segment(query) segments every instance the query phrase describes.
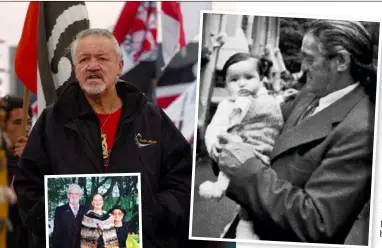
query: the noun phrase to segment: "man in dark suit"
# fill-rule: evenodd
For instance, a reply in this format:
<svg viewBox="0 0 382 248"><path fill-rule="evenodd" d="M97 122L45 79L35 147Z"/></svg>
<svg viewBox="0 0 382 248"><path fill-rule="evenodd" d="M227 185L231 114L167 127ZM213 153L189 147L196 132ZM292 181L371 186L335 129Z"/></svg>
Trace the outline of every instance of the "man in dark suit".
<svg viewBox="0 0 382 248"><path fill-rule="evenodd" d="M364 205L363 209L359 215L347 237L346 236L345 244L354 245L366 245L368 244L369 234L369 230L370 208L370 201L369 201Z"/></svg>
<svg viewBox="0 0 382 248"><path fill-rule="evenodd" d="M79 202L82 196L83 192L80 186L76 184L70 184L68 190L67 195L69 202L62 206L57 207L55 211L53 232L52 237L53 248L80 248L80 234L81 222L85 213L89 210L88 208L79 204Z"/></svg>
<svg viewBox="0 0 382 248"><path fill-rule="evenodd" d="M349 21L327 20L314 20L303 39L301 50L303 57L302 66L307 74L307 83L293 101L285 104L283 110L285 125L275 144L271 158L271 166L264 165L248 150L240 143L235 143L228 134L221 135L222 148L219 159L219 167L231 180L226 195L248 210L252 216L254 231L264 240L343 244L363 208L370 198L372 169L376 82L376 71L373 65L373 45L370 35L360 23ZM235 233L234 228L230 228L226 238Z"/></svg>

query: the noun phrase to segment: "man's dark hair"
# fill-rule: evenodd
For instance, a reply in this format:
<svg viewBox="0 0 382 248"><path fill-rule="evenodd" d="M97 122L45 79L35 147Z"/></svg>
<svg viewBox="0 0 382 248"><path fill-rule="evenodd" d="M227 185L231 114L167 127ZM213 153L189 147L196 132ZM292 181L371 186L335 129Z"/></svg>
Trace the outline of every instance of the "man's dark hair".
<svg viewBox="0 0 382 248"><path fill-rule="evenodd" d="M375 102L376 92L376 86L377 72L376 68L373 64L373 45L371 36L361 23L354 21L330 20L315 20L307 24L308 31L307 34L311 34L318 40L320 44L319 48L321 53L326 57L330 59L335 57L339 52L344 51L349 52L351 60L350 71L352 77L355 81L359 81L372 101Z"/></svg>
<svg viewBox="0 0 382 248"><path fill-rule="evenodd" d="M5 102L4 110L6 113L5 121L7 121L9 118L10 117L10 113L15 109L23 108L23 99L20 97L10 95L6 95L3 99ZM31 106L29 106L28 110L28 114L31 119L33 115Z"/></svg>

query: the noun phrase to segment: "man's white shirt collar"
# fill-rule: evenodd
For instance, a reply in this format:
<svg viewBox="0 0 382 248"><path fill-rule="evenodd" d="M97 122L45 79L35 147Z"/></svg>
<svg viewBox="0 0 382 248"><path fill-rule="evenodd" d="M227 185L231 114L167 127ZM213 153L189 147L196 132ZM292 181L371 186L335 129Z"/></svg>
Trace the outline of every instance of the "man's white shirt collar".
<svg viewBox="0 0 382 248"><path fill-rule="evenodd" d="M71 208L72 212L76 212L79 210L79 205L77 206L77 210L76 211L74 210L74 206L73 206L69 204L70 208Z"/></svg>
<svg viewBox="0 0 382 248"><path fill-rule="evenodd" d="M333 92L321 98L320 98L318 107L317 107L312 115L314 115L326 108L340 99L353 90L359 86L359 82L357 82L340 90Z"/></svg>

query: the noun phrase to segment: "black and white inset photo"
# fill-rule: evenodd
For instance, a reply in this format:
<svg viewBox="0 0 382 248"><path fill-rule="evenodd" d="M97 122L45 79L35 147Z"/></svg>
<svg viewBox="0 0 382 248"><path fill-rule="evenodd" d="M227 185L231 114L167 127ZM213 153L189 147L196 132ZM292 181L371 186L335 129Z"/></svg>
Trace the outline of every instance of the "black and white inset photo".
<svg viewBox="0 0 382 248"><path fill-rule="evenodd" d="M90 174L45 176L45 199L46 235L46 247L130 247L137 248L142 247L141 230L142 230L140 173L124 173L122 174Z"/></svg>
<svg viewBox="0 0 382 248"><path fill-rule="evenodd" d="M194 157L193 186L189 235L190 239L257 243L270 241L354 245L369 245L369 230L370 202L372 198L372 183L374 171L374 128L377 122L375 109L378 102L377 84L380 22L331 19L315 19L294 17L266 16L236 13L203 11L199 55L198 115Z"/></svg>

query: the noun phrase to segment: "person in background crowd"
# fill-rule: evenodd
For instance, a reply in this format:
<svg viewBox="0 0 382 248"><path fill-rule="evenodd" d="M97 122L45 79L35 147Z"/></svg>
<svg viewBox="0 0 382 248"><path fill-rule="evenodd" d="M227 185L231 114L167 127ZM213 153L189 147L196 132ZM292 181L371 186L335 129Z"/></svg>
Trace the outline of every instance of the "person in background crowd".
<svg viewBox="0 0 382 248"><path fill-rule="evenodd" d="M4 125L6 114L5 110L6 104L6 102L4 98L0 98L0 129L2 133L4 130Z"/></svg>
<svg viewBox="0 0 382 248"><path fill-rule="evenodd" d="M22 136L23 103L23 99L16 96L6 95L2 100L1 108L3 124L2 125L1 140L6 156L7 162L8 184L13 189L14 181L20 179L17 174L18 168L18 160L25 146L27 138L29 134L31 126L32 110L30 107L28 110L28 120L26 128L26 136ZM22 213L20 213L18 204L9 206L9 217L14 229L8 233L7 241L8 247L13 247L17 248L27 246L27 235L22 235L26 232L22 219Z"/></svg>
<svg viewBox="0 0 382 248"><path fill-rule="evenodd" d="M6 145L7 151L6 150L8 161L12 163L9 164L9 168L12 172L12 177L15 173L15 169L17 166L18 157L20 156L25 146L29 133L31 129L31 121L33 113L31 108L29 105L28 112L28 117L26 129L26 136L22 135L23 104L23 99L19 97L13 96L8 95L3 98L5 102L4 111L5 111L4 128L4 132L2 138Z"/></svg>
<svg viewBox="0 0 382 248"><path fill-rule="evenodd" d="M0 187L0 204L7 203L10 209L17 203L17 197L14 191L11 187L7 185L6 177L4 168L6 165L6 158L2 143L0 141L0 165L3 173L2 177L2 183ZM5 242L6 247L22 247L19 242L20 235L19 228L17 228L16 232L12 230L13 224L9 225L10 218L14 216L8 216L8 219L2 218L0 225L3 227L7 226L7 230L5 230L2 228L3 233L7 231L5 238L7 239L4 241L4 235L1 242Z"/></svg>
<svg viewBox="0 0 382 248"><path fill-rule="evenodd" d="M1 220L1 224L3 227L7 225L7 229L6 241L4 240L6 243L6 247L23 247L19 240L17 240L21 238L20 233L20 232L15 233L13 230L13 225L12 223L10 227L8 222L9 219L8 217L8 220L4 219ZM0 188L0 204L4 204L6 202L11 206L12 206L17 203L17 197L14 191L11 187L5 185L1 185ZM0 156L0 161L1 163L5 163L5 156ZM2 150L1 147L0 150Z"/></svg>
<svg viewBox="0 0 382 248"><path fill-rule="evenodd" d="M307 73L306 84L293 101L283 104L283 113L286 123L281 134L276 141L271 157L271 167L266 166L240 143L233 142L228 133L219 137L224 140L219 157L219 168L231 178L226 195L241 205L246 206L254 219L256 233L264 240L343 244L352 240L347 238L360 213L370 211L366 203L370 200L372 167L376 88L376 70L373 64L373 45L370 35L360 22L335 20L316 20L311 23L302 43L303 67ZM363 239L363 245L367 245L367 239ZM233 231L225 237L232 237Z"/></svg>
<svg viewBox="0 0 382 248"><path fill-rule="evenodd" d="M67 191L68 203L64 205L57 207L55 211L54 218L54 222L52 238L52 243L54 248L80 248L80 238L81 222L85 213L89 210L89 208L80 204L80 201L83 195L83 192L81 188L78 184L70 184Z"/></svg>
<svg viewBox="0 0 382 248"><path fill-rule="evenodd" d="M118 173L141 173L142 197L142 236L145 248L158 247L174 248L188 240L188 230L191 192L192 156L190 147L186 139L162 110L148 101L146 97L134 86L126 82L118 80L122 73L123 63L120 47L112 33L103 29L88 29L79 33L72 44L71 49L75 73L77 80L69 85L54 104L44 109L33 128L19 162L20 170L27 180L14 185L20 201L20 206L28 215L28 226L38 238L37 246L45 246L44 213L44 175Z"/></svg>

